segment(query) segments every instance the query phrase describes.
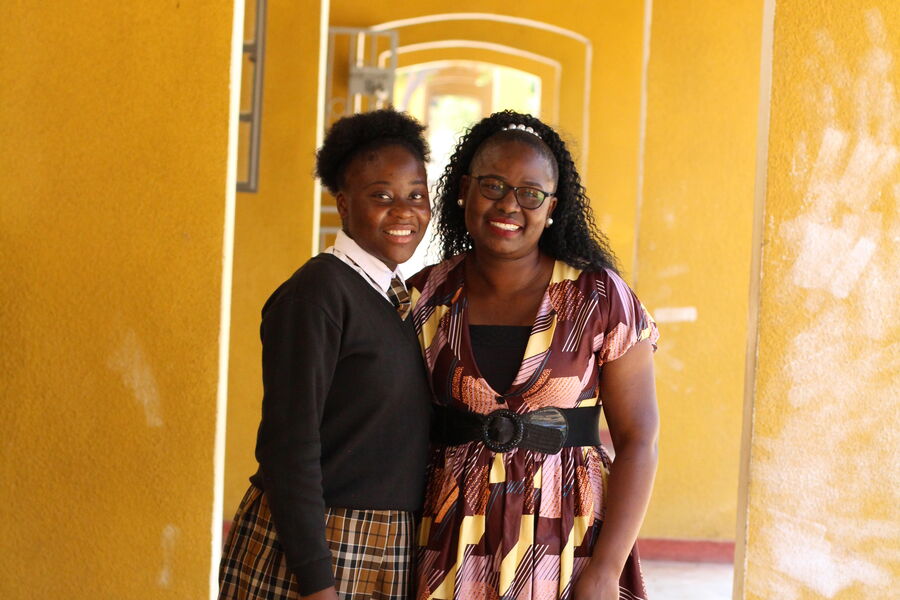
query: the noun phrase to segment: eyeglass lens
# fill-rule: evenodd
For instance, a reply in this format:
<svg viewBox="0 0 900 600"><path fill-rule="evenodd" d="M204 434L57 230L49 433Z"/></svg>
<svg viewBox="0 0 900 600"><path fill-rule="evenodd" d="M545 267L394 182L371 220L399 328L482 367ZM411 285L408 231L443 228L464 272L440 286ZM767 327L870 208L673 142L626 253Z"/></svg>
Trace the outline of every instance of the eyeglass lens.
<svg viewBox="0 0 900 600"><path fill-rule="evenodd" d="M536 188L524 186L517 187L511 186L502 180L494 177L478 177L480 189L485 197L494 200L502 199L511 189L514 193L515 197L520 206L524 208L533 209L537 208L542 204L548 193Z"/></svg>

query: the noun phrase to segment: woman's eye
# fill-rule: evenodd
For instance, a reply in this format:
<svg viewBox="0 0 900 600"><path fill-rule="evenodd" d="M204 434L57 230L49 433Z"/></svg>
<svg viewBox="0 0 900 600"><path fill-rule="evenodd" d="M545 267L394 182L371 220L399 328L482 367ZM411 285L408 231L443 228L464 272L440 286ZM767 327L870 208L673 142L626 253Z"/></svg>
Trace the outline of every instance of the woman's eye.
<svg viewBox="0 0 900 600"><path fill-rule="evenodd" d="M411 194L410 195L410 200L417 202L427 201L427 195L419 192L415 192Z"/></svg>
<svg viewBox="0 0 900 600"><path fill-rule="evenodd" d="M532 199L536 199L541 198L542 192L536 189L532 188L526 188L522 190L521 189L520 193L524 193L525 197Z"/></svg>

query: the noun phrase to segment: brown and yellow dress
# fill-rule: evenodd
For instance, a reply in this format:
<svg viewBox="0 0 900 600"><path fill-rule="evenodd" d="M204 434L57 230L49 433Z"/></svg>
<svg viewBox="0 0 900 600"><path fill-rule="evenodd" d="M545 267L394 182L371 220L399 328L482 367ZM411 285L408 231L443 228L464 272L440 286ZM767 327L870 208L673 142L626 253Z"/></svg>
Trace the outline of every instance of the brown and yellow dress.
<svg viewBox="0 0 900 600"><path fill-rule="evenodd" d="M604 518L604 499L610 459L603 447L566 447L554 455L518 448L505 453L494 453L478 440L460 445L433 448L419 538L417 581L419 599L489 600L503 598L519 600L569 599L574 582L588 561ZM411 280L414 319L437 404L484 415L503 407L521 414L544 407L573 408L597 405L599 376L602 365L623 355L637 341L648 339L655 344L658 334L655 324L629 287L613 271L583 272L558 261L532 327L521 366L509 390L493 390L479 372L471 348L462 254L422 271ZM620 595L627 600L646 598L637 553L634 549L621 578Z"/></svg>

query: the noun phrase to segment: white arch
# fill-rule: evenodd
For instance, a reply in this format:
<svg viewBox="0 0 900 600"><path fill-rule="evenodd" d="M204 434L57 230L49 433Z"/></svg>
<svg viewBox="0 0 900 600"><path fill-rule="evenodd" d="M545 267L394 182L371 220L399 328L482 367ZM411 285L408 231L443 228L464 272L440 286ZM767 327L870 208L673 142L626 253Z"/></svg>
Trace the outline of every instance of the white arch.
<svg viewBox="0 0 900 600"><path fill-rule="evenodd" d="M551 24L527 18L496 14L471 12L472 13L440 13L390 21L374 25L369 28L373 31L381 31L437 22L474 20L479 21L491 21L523 26L550 32L572 39L584 45L585 49L585 62L581 152L582 164L586 167L588 160L590 142L589 138L591 78L593 48L590 39L579 33Z"/></svg>
<svg viewBox="0 0 900 600"><path fill-rule="evenodd" d="M389 29L396 29L412 25L457 20L480 20L501 22L531 27L544 30L571 38L590 47L591 43L590 39L574 31L550 24L542 21L499 14L470 12L472 13L439 13L386 22L374 25L370 28L374 31L381 31Z"/></svg>
<svg viewBox="0 0 900 600"><path fill-rule="evenodd" d="M554 71L554 88L557 100L554 120L558 120L559 114L559 99L561 92L561 86L562 64L558 61L545 56L502 44L472 40L439 40L435 41L398 46L397 55L420 51L451 48L468 48L488 50L531 60L550 66ZM378 59L379 66L384 66L390 54L389 50L380 53Z"/></svg>
<svg viewBox="0 0 900 600"><path fill-rule="evenodd" d="M545 64L553 69L553 77L555 84L553 91L553 99L556 105L556 111L555 118L559 119L559 105L560 83L562 79L562 63L546 56L511 46L489 42L482 42L475 40L436 40L432 42L424 42L397 47L397 55L426 50L439 50L445 48L474 48L480 50L489 50L502 54L507 54ZM387 63L387 59L390 55L391 50L386 50L378 55L378 65L383 66ZM429 61L422 64L433 64L446 61Z"/></svg>
<svg viewBox="0 0 900 600"><path fill-rule="evenodd" d="M401 54L418 51L451 48L472 48L490 50L529 59L553 67L555 71L561 72L562 66L560 62L545 56L511 46L489 42L474 40L448 39L397 46L397 54ZM384 66L391 53L390 49L379 53L379 66Z"/></svg>

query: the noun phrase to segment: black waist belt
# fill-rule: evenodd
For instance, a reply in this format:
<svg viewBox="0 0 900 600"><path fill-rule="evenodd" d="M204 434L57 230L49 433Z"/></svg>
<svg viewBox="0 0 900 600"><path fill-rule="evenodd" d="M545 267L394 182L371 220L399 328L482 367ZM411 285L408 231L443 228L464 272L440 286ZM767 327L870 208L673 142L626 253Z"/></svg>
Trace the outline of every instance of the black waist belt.
<svg viewBox="0 0 900 600"><path fill-rule="evenodd" d="M432 437L433 441L442 445L453 446L475 441L481 441L494 452L506 452L518 447L554 455L563 447L600 446L599 429L600 406L566 409L549 407L521 414L505 409L500 409L486 415L438 405L435 409L436 419Z"/></svg>

